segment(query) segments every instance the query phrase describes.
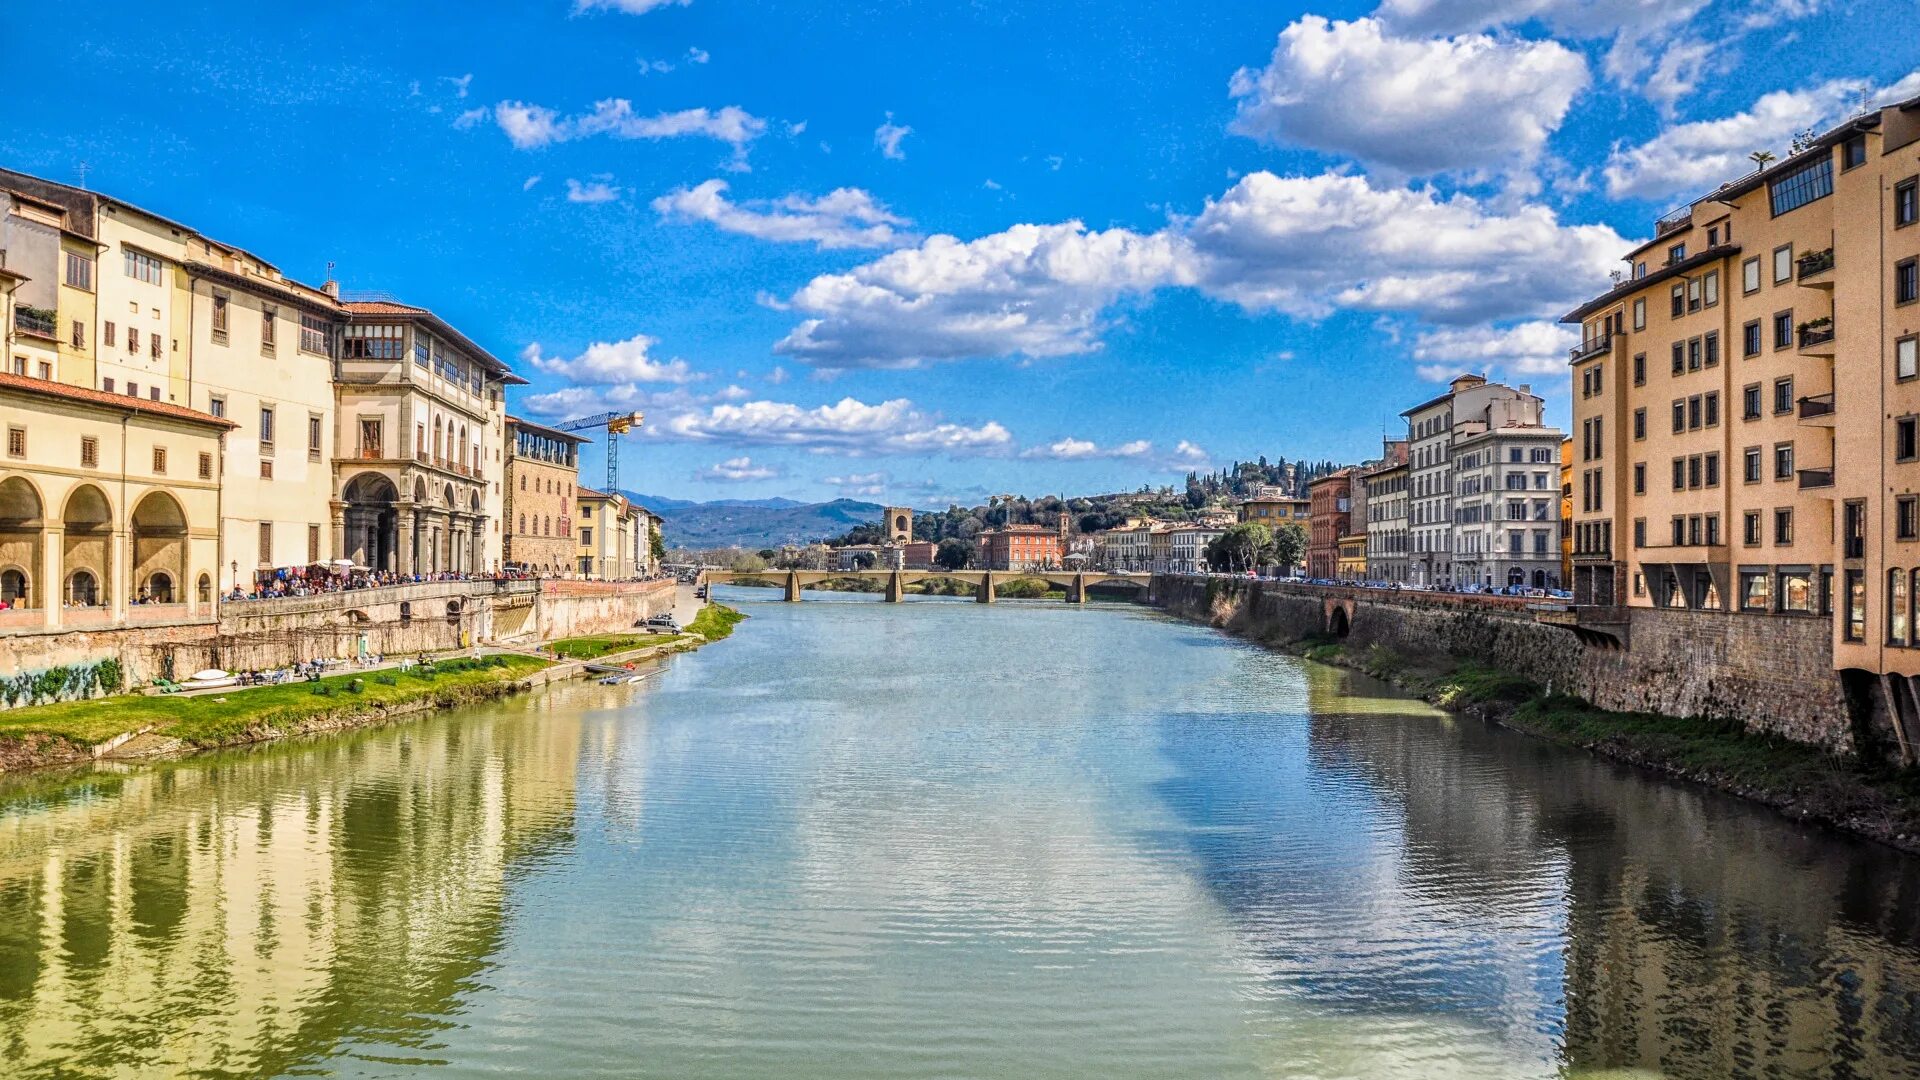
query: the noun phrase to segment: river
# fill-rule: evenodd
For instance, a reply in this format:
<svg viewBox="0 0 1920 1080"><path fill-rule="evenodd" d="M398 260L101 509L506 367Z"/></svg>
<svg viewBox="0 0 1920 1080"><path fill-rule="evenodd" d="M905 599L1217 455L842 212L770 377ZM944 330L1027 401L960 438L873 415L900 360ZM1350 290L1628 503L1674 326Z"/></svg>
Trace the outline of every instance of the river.
<svg viewBox="0 0 1920 1080"><path fill-rule="evenodd" d="M1920 862L1725 798L1432 710L1363 677L1298 661L1135 608L810 594L797 606L766 590L720 590L753 618L723 644L673 659L642 686L571 685L390 727L174 761L0 781L0 1076L826 1078L1009 1077L1920 1077Z"/></svg>

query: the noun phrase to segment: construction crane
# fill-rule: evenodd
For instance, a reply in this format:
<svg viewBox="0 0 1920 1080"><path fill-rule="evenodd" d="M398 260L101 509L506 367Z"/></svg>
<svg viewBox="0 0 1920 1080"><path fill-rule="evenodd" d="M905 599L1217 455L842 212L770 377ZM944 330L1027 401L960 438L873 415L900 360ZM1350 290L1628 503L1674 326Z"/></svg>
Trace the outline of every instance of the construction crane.
<svg viewBox="0 0 1920 1080"><path fill-rule="evenodd" d="M602 428L606 431L607 484L606 495L614 494L618 489L618 447L621 436L640 426L643 421L643 414L639 412L624 413L605 413L564 422L556 426L557 430L571 432Z"/></svg>

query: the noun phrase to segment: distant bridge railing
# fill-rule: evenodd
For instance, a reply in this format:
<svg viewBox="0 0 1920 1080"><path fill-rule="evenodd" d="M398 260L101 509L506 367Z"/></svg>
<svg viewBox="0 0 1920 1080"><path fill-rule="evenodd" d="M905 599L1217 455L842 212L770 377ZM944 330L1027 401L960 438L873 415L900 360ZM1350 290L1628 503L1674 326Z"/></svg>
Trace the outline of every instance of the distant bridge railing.
<svg viewBox="0 0 1920 1080"><path fill-rule="evenodd" d="M927 580L954 580L974 584L976 601L994 604L1000 587L1015 580L1037 580L1062 587L1068 603L1086 603L1089 589L1106 585L1138 588L1143 594L1150 588L1151 574L1095 571L1024 570L787 570L741 571L708 569L701 574L704 583L718 584L749 580L774 582L783 585L785 601L798 602L807 586L831 580L856 579L883 583L887 602L899 602L905 598L907 585Z"/></svg>

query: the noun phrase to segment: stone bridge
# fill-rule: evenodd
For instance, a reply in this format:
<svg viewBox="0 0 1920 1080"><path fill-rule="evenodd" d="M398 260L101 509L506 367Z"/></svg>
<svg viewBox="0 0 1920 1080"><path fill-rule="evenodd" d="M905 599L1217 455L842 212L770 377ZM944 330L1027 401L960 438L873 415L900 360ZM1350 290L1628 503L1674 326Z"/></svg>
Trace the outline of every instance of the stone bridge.
<svg viewBox="0 0 1920 1080"><path fill-rule="evenodd" d="M925 580L948 579L974 586L976 600L981 603L995 603L998 588L1006 582L1023 579L1040 580L1064 590L1068 603L1086 603L1088 588L1110 584L1137 589L1144 600L1152 577L1149 573L1100 572L1090 571L876 570L816 571L796 570L752 572L707 569L701 573L703 582L715 584L749 580L782 582L786 601L798 602L805 587L829 580L854 579L883 582L887 602L899 602L905 598L907 585Z"/></svg>

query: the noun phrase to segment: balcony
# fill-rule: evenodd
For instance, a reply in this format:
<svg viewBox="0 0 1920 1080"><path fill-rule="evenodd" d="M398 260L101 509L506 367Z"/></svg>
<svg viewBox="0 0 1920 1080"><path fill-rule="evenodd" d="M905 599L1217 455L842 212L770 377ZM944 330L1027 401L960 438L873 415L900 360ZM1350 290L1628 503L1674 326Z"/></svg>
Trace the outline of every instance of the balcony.
<svg viewBox="0 0 1920 1080"><path fill-rule="evenodd" d="M1808 253L1796 260L1796 277L1801 285L1831 289L1833 285L1834 252L1831 247L1822 251Z"/></svg>
<svg viewBox="0 0 1920 1080"><path fill-rule="evenodd" d="M1796 329L1797 347L1802 354L1832 357L1834 354L1835 327L1832 317L1823 317L1799 325Z"/></svg>
<svg viewBox="0 0 1920 1080"><path fill-rule="evenodd" d="M57 341L57 312L53 309L38 308L25 305L16 305L14 312L14 323L16 332L27 335Z"/></svg>
<svg viewBox="0 0 1920 1080"><path fill-rule="evenodd" d="M1798 483L1798 488L1802 490L1829 488L1834 485L1834 470L1830 467L1813 469L1801 469L1797 471Z"/></svg>
<svg viewBox="0 0 1920 1080"><path fill-rule="evenodd" d="M1798 399L1797 412L1799 420L1827 427L1835 427L1835 417L1834 394L1830 392L1825 394L1809 396Z"/></svg>
<svg viewBox="0 0 1920 1080"><path fill-rule="evenodd" d="M371 461L384 460L383 448L377 446L360 446L356 454L357 459Z"/></svg>
<svg viewBox="0 0 1920 1080"><path fill-rule="evenodd" d="M1613 332L1607 330L1597 337L1586 340L1570 349L1570 362L1576 364L1596 356L1611 352Z"/></svg>
<svg viewBox="0 0 1920 1080"><path fill-rule="evenodd" d="M1656 239L1689 227L1692 222L1692 205L1687 204L1661 217L1655 224Z"/></svg>

